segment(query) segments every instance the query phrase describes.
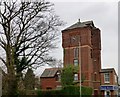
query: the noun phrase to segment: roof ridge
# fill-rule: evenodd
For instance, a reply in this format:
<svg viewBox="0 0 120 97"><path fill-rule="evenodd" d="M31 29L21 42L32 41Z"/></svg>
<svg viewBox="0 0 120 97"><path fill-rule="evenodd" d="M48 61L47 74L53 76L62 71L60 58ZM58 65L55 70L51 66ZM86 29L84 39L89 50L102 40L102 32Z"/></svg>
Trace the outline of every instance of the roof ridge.
<svg viewBox="0 0 120 97"><path fill-rule="evenodd" d="M91 23L94 28L94 25L93 20L88 20L90 21L85 21L83 22L79 21L70 26L65 29L65 30L77 28L83 27L87 27L88 25L86 24L90 24L91 26Z"/></svg>

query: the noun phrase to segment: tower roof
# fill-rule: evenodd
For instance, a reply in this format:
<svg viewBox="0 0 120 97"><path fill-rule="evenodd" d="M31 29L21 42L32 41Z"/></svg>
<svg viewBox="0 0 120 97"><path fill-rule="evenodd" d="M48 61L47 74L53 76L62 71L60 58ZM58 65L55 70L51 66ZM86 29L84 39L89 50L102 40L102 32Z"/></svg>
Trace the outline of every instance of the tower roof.
<svg viewBox="0 0 120 97"><path fill-rule="evenodd" d="M96 28L94 25L93 21L90 21L80 22L80 19L78 22L63 30L68 30L76 28L81 28L85 27L90 26L94 28Z"/></svg>

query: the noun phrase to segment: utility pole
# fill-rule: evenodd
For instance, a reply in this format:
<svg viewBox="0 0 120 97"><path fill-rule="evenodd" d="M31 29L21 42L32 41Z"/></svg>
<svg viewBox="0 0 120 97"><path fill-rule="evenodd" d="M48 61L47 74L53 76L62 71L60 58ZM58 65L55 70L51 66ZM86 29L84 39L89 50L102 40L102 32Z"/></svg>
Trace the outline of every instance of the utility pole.
<svg viewBox="0 0 120 97"><path fill-rule="evenodd" d="M81 93L82 95L81 90L81 62L82 64L81 59L81 44L79 39L79 75L80 79L79 77L80 83L80 97L82 96Z"/></svg>

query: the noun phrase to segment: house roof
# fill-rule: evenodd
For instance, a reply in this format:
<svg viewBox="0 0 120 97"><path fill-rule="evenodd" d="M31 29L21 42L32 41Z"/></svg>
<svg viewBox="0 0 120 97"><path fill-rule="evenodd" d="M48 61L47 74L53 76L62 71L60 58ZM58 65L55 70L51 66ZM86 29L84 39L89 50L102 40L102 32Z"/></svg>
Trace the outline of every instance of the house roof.
<svg viewBox="0 0 120 97"><path fill-rule="evenodd" d="M58 68L48 68L46 69L45 69L41 76L42 78L45 77L54 77L55 75L59 70Z"/></svg>
<svg viewBox="0 0 120 97"><path fill-rule="evenodd" d="M93 21L90 21L80 22L80 19L78 22L63 30L67 30L77 28L85 27L90 26L94 28L95 28Z"/></svg>
<svg viewBox="0 0 120 97"><path fill-rule="evenodd" d="M105 68L107 69L102 69L101 68L100 73L110 72L114 71L117 76L115 69L113 68Z"/></svg>
<svg viewBox="0 0 120 97"><path fill-rule="evenodd" d="M104 69L101 69L100 72L107 72L114 71L114 68L108 68Z"/></svg>

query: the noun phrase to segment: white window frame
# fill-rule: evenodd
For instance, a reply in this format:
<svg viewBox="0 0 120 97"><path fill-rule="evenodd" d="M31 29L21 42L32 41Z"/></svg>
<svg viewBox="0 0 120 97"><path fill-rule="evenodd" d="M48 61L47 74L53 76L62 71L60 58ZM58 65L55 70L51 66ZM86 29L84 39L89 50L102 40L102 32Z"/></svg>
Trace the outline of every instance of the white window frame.
<svg viewBox="0 0 120 97"><path fill-rule="evenodd" d="M74 59L74 66L78 66L79 64L79 60L78 59Z"/></svg>
<svg viewBox="0 0 120 97"><path fill-rule="evenodd" d="M74 75L74 81L78 81L78 74L76 72Z"/></svg>
<svg viewBox="0 0 120 97"><path fill-rule="evenodd" d="M104 73L104 83L110 83L110 73Z"/></svg>

